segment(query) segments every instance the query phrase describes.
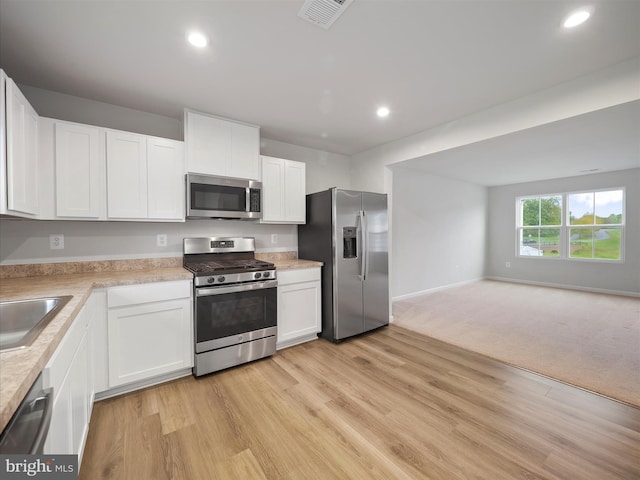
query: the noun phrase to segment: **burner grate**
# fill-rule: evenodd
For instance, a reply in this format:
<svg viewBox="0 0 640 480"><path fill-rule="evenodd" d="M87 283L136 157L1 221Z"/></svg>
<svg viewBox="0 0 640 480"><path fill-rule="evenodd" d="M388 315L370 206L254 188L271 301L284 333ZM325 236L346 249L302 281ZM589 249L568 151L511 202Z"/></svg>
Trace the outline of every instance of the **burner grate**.
<svg viewBox="0 0 640 480"><path fill-rule="evenodd" d="M255 259L235 260L221 260L216 260L200 261L186 264L185 267L194 273L199 274L208 274L231 270L237 271L238 270L270 269L275 266L271 263Z"/></svg>

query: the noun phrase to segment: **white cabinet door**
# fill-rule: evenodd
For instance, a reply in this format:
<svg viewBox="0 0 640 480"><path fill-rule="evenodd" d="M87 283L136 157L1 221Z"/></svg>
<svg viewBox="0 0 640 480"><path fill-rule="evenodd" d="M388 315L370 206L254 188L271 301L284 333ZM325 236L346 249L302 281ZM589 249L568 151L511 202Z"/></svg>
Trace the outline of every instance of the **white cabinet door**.
<svg viewBox="0 0 640 480"><path fill-rule="evenodd" d="M109 384L110 388L146 379L191 367L193 363L193 343L191 318L191 281L176 281L118 287L108 289L108 342Z"/></svg>
<svg viewBox="0 0 640 480"><path fill-rule="evenodd" d="M306 202L305 198L306 188L305 180L306 163L272 157L262 156L263 209L261 223L306 223Z"/></svg>
<svg viewBox="0 0 640 480"><path fill-rule="evenodd" d="M185 134L187 169L188 172L260 180L259 127L241 123L205 114L185 110Z"/></svg>
<svg viewBox="0 0 640 480"><path fill-rule="evenodd" d="M284 182L285 177L284 172L284 163L282 159L270 157L263 157L262 164L262 223L284 221L285 217L284 200L285 191Z"/></svg>
<svg viewBox="0 0 640 480"><path fill-rule="evenodd" d="M285 193L284 198L285 220L289 222L300 223L304 224L306 220L306 178L305 174L306 170L306 164L302 162L298 162L289 160L285 160L284 179L285 177L284 185Z"/></svg>
<svg viewBox="0 0 640 480"><path fill-rule="evenodd" d="M69 391L71 406L73 453L80 455L79 461L80 463L89 427L89 412L91 409L88 402L89 391L87 337L88 336L84 335L68 374Z"/></svg>
<svg viewBox="0 0 640 480"><path fill-rule="evenodd" d="M231 162L227 166L227 176L247 179L260 180L260 159L259 150L260 146L259 131L259 127L241 124L232 124L232 149Z"/></svg>
<svg viewBox="0 0 640 480"><path fill-rule="evenodd" d="M184 146L183 142L151 137L147 139L148 201L148 218L153 219L184 220L185 214Z"/></svg>
<svg viewBox="0 0 640 480"><path fill-rule="evenodd" d="M231 157L232 126L230 122L212 116L186 111L185 116L185 137L188 172L226 176L227 162Z"/></svg>
<svg viewBox="0 0 640 480"><path fill-rule="evenodd" d="M109 382L110 388L190 367L192 362L191 353L191 333L190 316L191 302L187 299L182 299L108 310Z"/></svg>
<svg viewBox="0 0 640 480"><path fill-rule="evenodd" d="M89 389L87 364L88 358L86 335L84 335L70 365L69 369L61 384L54 386L54 400L52 418L44 450L44 454L78 454L80 463L88 432L90 407L87 393Z"/></svg>
<svg viewBox="0 0 640 480"><path fill-rule="evenodd" d="M56 195L56 217L84 218L97 219L104 216L104 212L106 200L104 173L105 165L104 142L104 134L100 128L86 125L55 121L55 173Z"/></svg>
<svg viewBox="0 0 640 480"><path fill-rule="evenodd" d="M74 454L73 439L72 405L71 401L70 382L66 381L61 384L54 387L54 401L51 421L44 447L44 454Z"/></svg>
<svg viewBox="0 0 640 480"><path fill-rule="evenodd" d="M109 389L108 366L108 337L106 291L103 289L93 290L90 299L93 303L93 314L90 320L89 334L89 342L92 360L93 372L93 386L95 395Z"/></svg>
<svg viewBox="0 0 640 480"><path fill-rule="evenodd" d="M147 218L147 144L145 136L126 132L112 131L107 131L106 135L107 179L107 216L112 219Z"/></svg>
<svg viewBox="0 0 640 480"><path fill-rule="evenodd" d="M321 328L321 296L320 267L308 269L283 271L278 273L278 324L277 347L281 348L317 338L317 334Z"/></svg>
<svg viewBox="0 0 640 480"><path fill-rule="evenodd" d="M6 78L6 152L7 209L35 216L39 214L38 179L38 115L21 92L10 78Z"/></svg>
<svg viewBox="0 0 640 480"><path fill-rule="evenodd" d="M91 314L91 308L85 305L74 320L70 328L43 370L43 384L45 388L53 387L54 391L53 410L51 423L44 449L45 454L73 454L82 455L88 431L89 417L91 409L90 400L89 356L87 342L87 327Z"/></svg>

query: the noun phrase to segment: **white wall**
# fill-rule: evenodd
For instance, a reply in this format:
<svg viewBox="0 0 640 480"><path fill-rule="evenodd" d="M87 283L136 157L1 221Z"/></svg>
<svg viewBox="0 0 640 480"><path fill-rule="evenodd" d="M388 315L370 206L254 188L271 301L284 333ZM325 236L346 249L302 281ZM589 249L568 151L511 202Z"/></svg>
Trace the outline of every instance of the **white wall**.
<svg viewBox="0 0 640 480"><path fill-rule="evenodd" d="M481 279L484 273L487 214L487 188L472 184L404 168L393 168L393 205L392 226L393 232L391 281L392 297L395 299L446 286Z"/></svg>
<svg viewBox="0 0 640 480"><path fill-rule="evenodd" d="M186 237L213 236L250 236L256 238L256 248L260 251L297 251L297 227L290 225L263 225L252 222L229 220L189 220L184 223L103 222L17 220L0 218L0 264L45 263L53 262L170 257L182 257L182 239ZM49 250L49 234L64 234L64 250ZM156 240L157 234L166 234L168 238L168 247L158 247ZM277 244L271 242L271 234L277 234Z"/></svg>
<svg viewBox="0 0 640 480"><path fill-rule="evenodd" d="M640 294L640 208L640 168L623 171L588 175L490 188L488 196L489 213L488 232L487 266L486 273L490 277L519 281L559 285L596 290ZM552 258L528 258L516 257L516 232L515 228L516 208L516 197L520 196L550 193L559 193L595 189L612 188L626 187L625 259L623 263L581 261ZM506 268L506 262L510 262L510 268Z"/></svg>
<svg viewBox="0 0 640 480"><path fill-rule="evenodd" d="M24 85L19 85L20 89L40 116L115 129L178 140L184 140L184 131L182 118L172 118L87 99Z"/></svg>
<svg viewBox="0 0 640 480"><path fill-rule="evenodd" d="M269 156L305 162L306 166L306 193L313 193L335 187L347 189L351 188L350 173L350 157L286 143L278 141L261 138L261 154Z"/></svg>

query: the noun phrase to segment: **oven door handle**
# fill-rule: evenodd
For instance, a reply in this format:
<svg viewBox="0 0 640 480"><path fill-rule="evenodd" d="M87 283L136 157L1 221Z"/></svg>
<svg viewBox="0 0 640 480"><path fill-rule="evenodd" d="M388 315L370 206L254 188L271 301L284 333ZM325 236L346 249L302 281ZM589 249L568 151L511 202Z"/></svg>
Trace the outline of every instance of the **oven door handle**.
<svg viewBox="0 0 640 480"><path fill-rule="evenodd" d="M262 282L251 282L226 286L203 288L196 288L196 297L207 296L255 290L273 288L277 287L277 280L269 280Z"/></svg>

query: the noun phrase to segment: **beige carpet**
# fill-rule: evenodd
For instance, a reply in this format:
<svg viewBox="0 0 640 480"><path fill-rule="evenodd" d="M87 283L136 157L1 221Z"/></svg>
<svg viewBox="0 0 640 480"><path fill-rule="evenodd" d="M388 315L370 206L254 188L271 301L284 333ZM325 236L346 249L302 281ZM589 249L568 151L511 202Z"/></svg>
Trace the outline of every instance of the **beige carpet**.
<svg viewBox="0 0 640 480"><path fill-rule="evenodd" d="M610 295L486 280L393 302L394 324L522 368L548 376L609 397L640 407L640 298Z"/></svg>

